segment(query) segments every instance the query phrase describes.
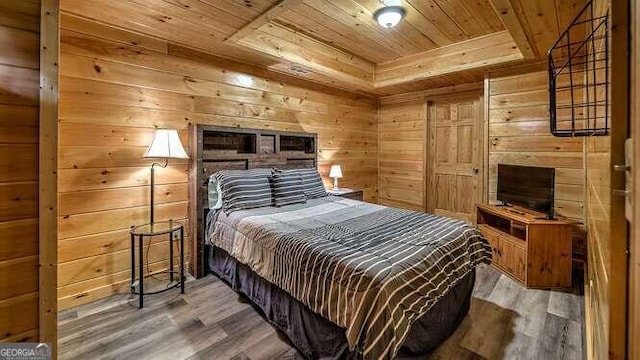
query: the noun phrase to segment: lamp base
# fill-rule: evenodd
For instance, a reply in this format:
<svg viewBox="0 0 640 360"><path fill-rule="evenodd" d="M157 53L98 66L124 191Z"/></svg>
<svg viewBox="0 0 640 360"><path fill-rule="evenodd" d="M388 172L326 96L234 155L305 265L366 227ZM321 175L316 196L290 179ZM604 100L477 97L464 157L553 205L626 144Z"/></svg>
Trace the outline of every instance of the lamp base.
<svg viewBox="0 0 640 360"><path fill-rule="evenodd" d="M334 191L339 190L338 183L338 178L336 177L335 179L334 177L333 188Z"/></svg>

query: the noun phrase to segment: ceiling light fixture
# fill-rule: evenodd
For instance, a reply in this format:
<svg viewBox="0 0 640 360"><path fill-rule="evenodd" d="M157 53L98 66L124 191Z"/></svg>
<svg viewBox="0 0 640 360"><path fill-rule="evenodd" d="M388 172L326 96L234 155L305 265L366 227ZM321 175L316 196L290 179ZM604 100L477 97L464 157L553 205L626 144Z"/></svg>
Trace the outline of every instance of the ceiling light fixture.
<svg viewBox="0 0 640 360"><path fill-rule="evenodd" d="M401 6L385 6L375 11L374 17L379 24L383 27L387 28L391 28L395 26L403 19L406 14L405 9Z"/></svg>
<svg viewBox="0 0 640 360"><path fill-rule="evenodd" d="M247 87L253 85L253 78L250 76L243 74L238 74L236 78L239 85Z"/></svg>

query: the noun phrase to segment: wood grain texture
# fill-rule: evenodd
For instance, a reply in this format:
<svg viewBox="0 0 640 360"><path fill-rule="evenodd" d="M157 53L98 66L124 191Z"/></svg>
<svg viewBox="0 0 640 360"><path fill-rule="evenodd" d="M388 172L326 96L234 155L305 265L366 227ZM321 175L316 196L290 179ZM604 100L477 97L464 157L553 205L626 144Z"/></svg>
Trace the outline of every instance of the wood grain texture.
<svg viewBox="0 0 640 360"><path fill-rule="evenodd" d="M0 233L0 311L0 341L37 341L40 335L39 306L39 290L38 257L39 252L38 189L39 96L40 12L40 0L7 0L0 3L0 45L3 49L0 59ZM55 311L54 319L47 324L55 326Z"/></svg>
<svg viewBox="0 0 640 360"><path fill-rule="evenodd" d="M351 49L349 39L355 39L361 46L352 49L360 49L372 62L380 62L449 44L457 40L463 40L487 34L502 29L500 22L490 8L482 6L479 2L445 1L438 0L429 2L419 1L408 1L403 4L407 9L407 18L394 29L383 29L374 20L373 13L380 7L380 3L374 0L359 1L342 0L340 1L304 1L302 5L291 7L289 12L282 14L278 20L284 21L287 25L305 32L329 44L345 49Z"/></svg>
<svg viewBox="0 0 640 360"><path fill-rule="evenodd" d="M458 87L450 87L391 96L381 98L379 109L379 142L380 146L379 167L379 200L381 204L421 211L428 210L430 200L426 190L429 179L428 173L431 165L428 159L428 152L429 141L427 137L428 129L427 101L457 101L461 99L477 99L482 90L482 83L472 83L467 85ZM468 188L461 183L460 190Z"/></svg>
<svg viewBox="0 0 640 360"><path fill-rule="evenodd" d="M455 73L470 69L511 62L522 59L522 55L507 30L479 37L421 53L382 63L377 65L375 75L375 87L381 87L395 85L402 83L411 82L449 73Z"/></svg>
<svg viewBox="0 0 640 360"><path fill-rule="evenodd" d="M514 214L513 209L480 203L477 207L477 220L479 228L491 244L493 257L492 264L527 287L532 288L570 288L572 284L572 235L575 231L576 223L565 219L545 220L543 214L521 208L516 209Z"/></svg>
<svg viewBox="0 0 640 360"><path fill-rule="evenodd" d="M231 290L227 284L212 275L188 283L183 297L171 292L147 298L145 309L139 311L130 295L117 295L95 302L66 310L60 313L60 359L67 359L99 357L116 358L132 356L138 359L251 359L255 360L286 359L303 359L282 333L274 329L248 301ZM583 359L582 331L583 323L583 298L578 291L556 292L526 288L490 267L479 267L477 271L476 281L469 313L453 334L431 353L418 359L512 359L525 357L532 359Z"/></svg>
<svg viewBox="0 0 640 360"><path fill-rule="evenodd" d="M610 28L611 43L610 48L611 70L610 75L611 89L607 95L610 100L610 117L611 125L609 159L609 168L600 170L609 170L610 188L601 187L594 181L593 197L600 197L603 192L610 191L609 208L603 203L592 203L596 207L609 211L608 215L609 229L609 241L594 245L602 247L609 247L608 259L608 289L603 285L602 289L609 292L609 342L608 353L612 359L628 359L627 337L628 333L628 302L629 241L628 224L625 215L626 197L617 195L616 190L626 189L626 172L612 171L613 166L626 163L625 144L630 135L629 130L631 122L636 120L630 118L629 106L638 100L630 97L630 63L629 59L630 27L630 16L629 1L596 1L596 11L601 14L609 12L611 21ZM599 228L595 230L606 239L607 228ZM600 220L599 226L606 224L607 220ZM601 43L596 49L603 48ZM605 95L603 88L600 95ZM599 151L606 151L602 147Z"/></svg>
<svg viewBox="0 0 640 360"><path fill-rule="evenodd" d="M638 201L638 190L634 190L634 200L632 204L633 212L630 233L630 253L629 295L628 330L628 355L630 359L640 359L640 345L633 341L640 336L640 220L640 201ZM632 41L631 50L631 72L630 76L631 90L631 99L637 99L640 95L640 70L638 66L640 62L640 20L640 1L632 0L630 5L631 19L631 37ZM640 186L640 167L636 166L632 171L633 190ZM640 119L640 102L634 101L631 107L630 119ZM631 138L640 139L640 129L638 121L631 121ZM640 141L635 140L633 146L633 159L640 159Z"/></svg>
<svg viewBox="0 0 640 360"><path fill-rule="evenodd" d="M198 124L190 127L191 145L193 155L189 180L189 214L191 225L192 240L189 244L191 255L191 274L198 278L207 275L207 260L206 247L207 241L204 230L207 222L206 215L209 211L209 189L208 184L210 176L219 171L226 170L243 170L260 168L297 169L314 169L321 170L318 166L318 139L316 133L285 132L259 129L222 127ZM362 190L360 194L362 201Z"/></svg>
<svg viewBox="0 0 640 360"><path fill-rule="evenodd" d="M536 49L531 46L531 42L527 36L526 30L518 17L511 0L491 0L491 4L498 15L502 23L509 32L517 45L518 48L525 58L533 58L537 56Z"/></svg>
<svg viewBox="0 0 640 360"><path fill-rule="evenodd" d="M141 159L156 127L179 128L183 144L188 148L189 136L186 130L190 123L317 133L319 168L328 185L329 166L340 163L346 173L342 185L363 190L366 201L377 201L377 160L378 156L377 121L377 102L372 99L271 73L265 70L223 59L170 42L147 36L134 26L131 31L93 21L89 15L78 17L76 9L85 5L71 1L63 3L61 36L60 71L59 223L58 248L60 259L60 307L67 308L129 289L125 286L128 266L128 227L147 220L149 192L149 160ZM189 219L187 208L188 161L171 160L168 167L156 171L156 219ZM154 245L149 257L158 269L167 264L166 246ZM159 5L144 1L129 4L136 9L141 6L159 9ZM231 3L211 2L220 7ZM182 12L179 17L192 16Z"/></svg>
<svg viewBox="0 0 640 360"><path fill-rule="evenodd" d="M57 295L58 273L57 245L58 225L58 144L59 60L60 23L59 0L41 0L40 75L39 177L39 259L38 263L39 275L39 342L53 343L52 353L57 355L57 325L56 318L58 306Z"/></svg>
<svg viewBox="0 0 640 360"><path fill-rule="evenodd" d="M612 2L605 0L593 2L595 14L602 15L610 11L610 32L611 42L610 55L612 72L610 78L612 89L609 95L610 105L611 136L588 138L585 144L586 184L586 210L589 221L587 232L588 259L589 263L587 276L589 296L587 326L589 337L587 348L588 356L592 358L607 357L613 359L626 359L626 323L628 318L626 312L627 263L626 222L624 216L624 197L612 197L612 190L624 188L624 173L611 171L612 165L624 163L624 152L622 148L629 127L627 86L629 81L627 43L628 39L627 26L628 15L627 2ZM604 45L602 41L597 41L595 51L601 50Z"/></svg>
<svg viewBox="0 0 640 360"><path fill-rule="evenodd" d="M430 89L393 95L379 97L379 101L380 105L387 105L395 103L401 103L421 100L426 102L431 97L446 94L466 92L470 92L483 89L483 81L479 81L477 82L472 82L464 84L441 87L434 89Z"/></svg>
<svg viewBox="0 0 640 360"><path fill-rule="evenodd" d="M489 85L489 201L496 200L497 168L498 163L548 167L554 167L556 171L556 212L560 215L580 221L584 220L584 191L578 185L584 184L584 169L583 138L559 138L551 136L549 132L548 109L547 72L535 72L517 75L489 78Z"/></svg>
<svg viewBox="0 0 640 360"><path fill-rule="evenodd" d="M230 36L225 39L225 42L236 43L241 39L247 36L264 25L267 24L284 12L290 8L299 5L303 0L277 0L270 8L253 19L248 23L244 25Z"/></svg>
<svg viewBox="0 0 640 360"><path fill-rule="evenodd" d="M36 341L39 339L38 332L38 317L39 307L38 294L37 290L32 292L0 301L0 330L3 335L2 341ZM34 282L37 286L37 279L33 279ZM38 273L35 268L33 273Z"/></svg>
<svg viewBox="0 0 640 360"><path fill-rule="evenodd" d="M609 142L608 138L588 140L587 148L592 148L585 153L587 168L587 216L589 220L587 232L588 236L588 251L589 271L588 276L591 295L591 314L589 327L592 332L593 341L591 350L594 357L607 352L608 346L610 296L609 292L610 264L610 195L610 168L609 150L593 151L592 142Z"/></svg>
<svg viewBox="0 0 640 360"><path fill-rule="evenodd" d="M485 192L482 181L484 170L482 155L483 135L482 96L474 96L448 99L432 99L428 106L428 141L427 192L427 211L436 214L465 220L474 224L476 220L475 203L482 201Z"/></svg>
<svg viewBox="0 0 640 360"><path fill-rule="evenodd" d="M425 156L427 115L426 102L418 100L405 103L380 105L379 116L379 202L384 205L405 208L420 211L425 211L426 200L425 185L425 174L426 160Z"/></svg>
<svg viewBox="0 0 640 360"><path fill-rule="evenodd" d="M504 66L526 55L523 64L540 60L579 7L583 0L567 0L552 2L541 0L509 0L508 12L504 15L503 5L495 9L489 0L409 0L401 3L406 9L406 17L393 29L380 27L372 15L382 6L379 0L248 0L244 3L233 0L127 0L119 1L97 0L91 3L81 0L67 0L63 3L64 11L75 16L70 20L79 24L82 17L113 26L109 31L90 25L97 35L118 36L127 43L165 52L172 43L229 59L260 66L264 69L331 86L370 95L394 94L466 83L482 80L485 72L494 66ZM379 72L373 69L374 64L384 67L391 62L407 63L417 66L408 66L395 78L380 82L376 79L395 75L393 70ZM483 44L481 50L475 49L466 54L456 54L435 65L441 52L449 53L448 48L470 48L473 43ZM515 38L508 43L492 41L505 35ZM127 30L134 31L144 37L127 34ZM362 64L367 68L363 77ZM425 64L413 64L416 59ZM307 70L303 74L295 69Z"/></svg>
<svg viewBox="0 0 640 360"><path fill-rule="evenodd" d="M347 84L355 89L372 92L373 88L372 84L374 73L374 64L356 56L325 44L303 34L298 33L277 23L267 23L255 31L239 40L239 44L283 60L287 62L298 64L306 71L312 71L327 76L340 83Z"/></svg>

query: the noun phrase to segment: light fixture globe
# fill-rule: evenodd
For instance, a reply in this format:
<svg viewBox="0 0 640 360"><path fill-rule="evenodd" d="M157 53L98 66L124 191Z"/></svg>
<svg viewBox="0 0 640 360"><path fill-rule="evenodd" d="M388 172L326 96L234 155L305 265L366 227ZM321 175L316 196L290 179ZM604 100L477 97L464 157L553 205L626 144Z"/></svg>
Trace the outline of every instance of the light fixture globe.
<svg viewBox="0 0 640 360"><path fill-rule="evenodd" d="M401 6L386 6L375 11L374 17L379 24L383 27L387 28L391 28L395 26L403 19L406 14L405 9Z"/></svg>

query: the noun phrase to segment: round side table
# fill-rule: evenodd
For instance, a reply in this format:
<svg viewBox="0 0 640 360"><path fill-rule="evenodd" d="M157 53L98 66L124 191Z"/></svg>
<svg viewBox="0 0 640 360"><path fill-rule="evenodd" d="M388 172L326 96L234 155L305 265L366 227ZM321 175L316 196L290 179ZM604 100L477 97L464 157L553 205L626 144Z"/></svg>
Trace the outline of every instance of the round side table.
<svg viewBox="0 0 640 360"><path fill-rule="evenodd" d="M185 282L184 269L184 225L180 222L169 220L170 221L155 222L137 226L132 226L130 231L131 239L131 293L139 295L139 308L143 308L144 295L150 295L164 292L174 288L180 288L182 294L184 294L184 286ZM169 271L170 285L163 289L151 292L144 292L144 280L147 276L144 275L143 245L145 237L150 237L164 235L168 235L169 241L169 246L170 262ZM174 235L179 233L180 249L180 258L179 281L172 285L176 271L174 270L173 247ZM138 240L139 257L137 266L138 268L138 276L136 276L135 242L136 236ZM135 287L139 287L138 291Z"/></svg>

